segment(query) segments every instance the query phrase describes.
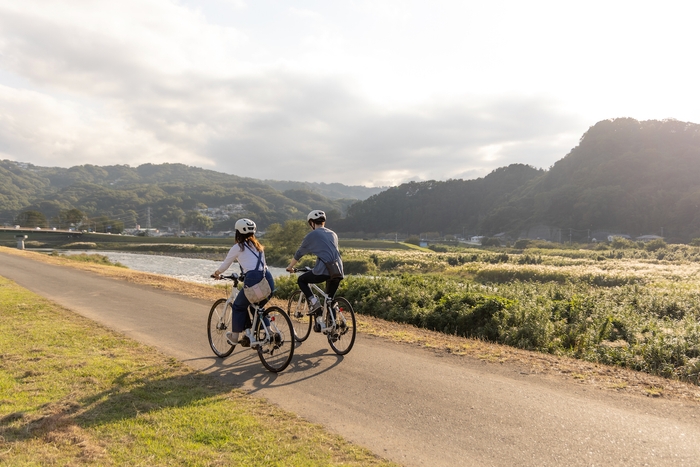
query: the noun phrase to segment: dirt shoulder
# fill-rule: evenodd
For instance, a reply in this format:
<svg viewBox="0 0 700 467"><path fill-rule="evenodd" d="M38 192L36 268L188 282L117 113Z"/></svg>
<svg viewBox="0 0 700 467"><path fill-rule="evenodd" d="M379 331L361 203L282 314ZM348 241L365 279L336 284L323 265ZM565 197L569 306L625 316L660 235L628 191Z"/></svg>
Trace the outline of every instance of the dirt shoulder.
<svg viewBox="0 0 700 467"><path fill-rule="evenodd" d="M476 359L495 365L507 365L522 373L558 378L604 391L610 391L650 397L659 397L669 400L696 403L700 403L700 387L694 385L621 368L591 363L570 358L522 350L506 346L434 332L407 325L390 322L358 314L358 330L363 333L406 345L417 346L466 358ZM77 262L66 258L50 256L34 252L3 248L3 253L25 256L51 264L66 266L93 272L100 275L156 288L195 298L214 301L223 294L214 287L186 282L160 275L140 272L122 268ZM272 299L273 304L286 308L286 301Z"/></svg>

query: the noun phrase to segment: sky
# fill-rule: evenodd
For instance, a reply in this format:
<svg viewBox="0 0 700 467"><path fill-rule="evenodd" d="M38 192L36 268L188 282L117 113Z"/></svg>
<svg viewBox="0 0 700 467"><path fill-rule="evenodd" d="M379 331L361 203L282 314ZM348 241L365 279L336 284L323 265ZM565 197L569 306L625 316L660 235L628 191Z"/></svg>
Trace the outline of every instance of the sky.
<svg viewBox="0 0 700 467"><path fill-rule="evenodd" d="M357 0L118 0L0 0L0 158L46 166L180 163L246 177L373 186L391 186L410 181L478 178L508 164L519 163L547 169L576 146L584 133L598 121L613 118L668 119L700 123L700 71L698 57L700 3L692 1L589 0L585 1Z"/></svg>

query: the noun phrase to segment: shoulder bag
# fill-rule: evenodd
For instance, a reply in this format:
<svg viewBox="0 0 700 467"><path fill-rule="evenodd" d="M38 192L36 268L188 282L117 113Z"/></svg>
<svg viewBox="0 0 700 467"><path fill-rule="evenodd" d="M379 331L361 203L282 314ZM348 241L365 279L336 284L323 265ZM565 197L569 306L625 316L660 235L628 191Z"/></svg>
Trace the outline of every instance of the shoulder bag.
<svg viewBox="0 0 700 467"><path fill-rule="evenodd" d="M257 303L267 298L271 295L272 291L266 276L267 266L263 263L264 267L262 280L254 285L250 286L244 284L243 291L246 297L250 303ZM262 260L262 254L260 251L257 255L258 259L255 269L257 272ZM255 255L255 252L246 244L245 246L249 248L251 252Z"/></svg>

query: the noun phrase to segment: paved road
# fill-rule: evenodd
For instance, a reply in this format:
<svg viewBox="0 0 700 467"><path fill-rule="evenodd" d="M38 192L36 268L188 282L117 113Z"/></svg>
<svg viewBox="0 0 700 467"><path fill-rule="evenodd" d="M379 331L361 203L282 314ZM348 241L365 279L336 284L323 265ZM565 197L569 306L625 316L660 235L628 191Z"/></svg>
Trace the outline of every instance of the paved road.
<svg viewBox="0 0 700 467"><path fill-rule="evenodd" d="M432 352L360 335L351 354L341 358L332 353L323 338L316 334L298 348L291 366L278 376L265 371L254 352L241 350L222 361L213 357L208 346L205 329L209 303L68 268L56 267L0 252L0 274L33 291L83 315L181 360L195 368L218 375L231 383L340 434L378 454L408 466L488 466L693 465L700 465L700 407L661 400L613 394L520 372L515 369Z"/></svg>

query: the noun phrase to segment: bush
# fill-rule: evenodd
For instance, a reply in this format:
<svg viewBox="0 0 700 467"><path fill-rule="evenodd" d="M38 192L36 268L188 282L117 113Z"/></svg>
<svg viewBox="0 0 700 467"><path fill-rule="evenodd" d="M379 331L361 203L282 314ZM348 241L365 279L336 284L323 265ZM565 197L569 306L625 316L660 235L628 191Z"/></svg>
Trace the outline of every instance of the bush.
<svg viewBox="0 0 700 467"><path fill-rule="evenodd" d="M637 243L625 238L619 237L614 237L611 243L612 248L617 249L634 249L638 248Z"/></svg>
<svg viewBox="0 0 700 467"><path fill-rule="evenodd" d="M531 244L530 240L526 239L519 239L514 243L513 247L517 249L526 249Z"/></svg>
<svg viewBox="0 0 700 467"><path fill-rule="evenodd" d="M377 265L370 259L344 259L343 262L344 270L345 274L358 274L360 275L376 273L377 269Z"/></svg>
<svg viewBox="0 0 700 467"><path fill-rule="evenodd" d="M497 238L489 237L482 239L481 245L484 246L493 246L497 247L501 246L501 241Z"/></svg>
<svg viewBox="0 0 700 467"><path fill-rule="evenodd" d="M668 247L667 246L666 242L662 239L654 239L644 244L644 249L651 252L654 252L660 249L664 248Z"/></svg>
<svg viewBox="0 0 700 467"><path fill-rule="evenodd" d="M420 245L420 238L415 236L410 236L412 237L408 237L404 242L405 243L407 243L415 245Z"/></svg>

